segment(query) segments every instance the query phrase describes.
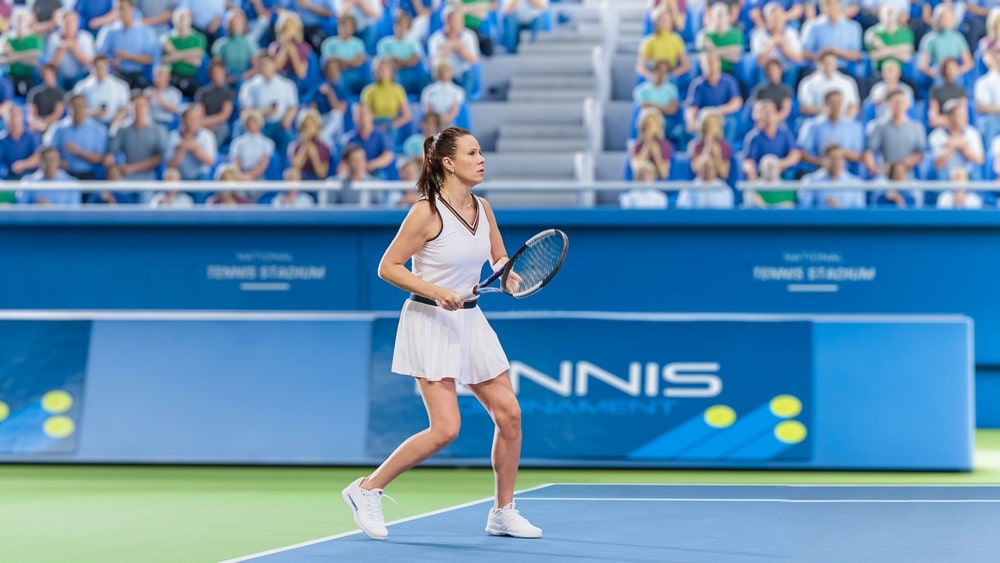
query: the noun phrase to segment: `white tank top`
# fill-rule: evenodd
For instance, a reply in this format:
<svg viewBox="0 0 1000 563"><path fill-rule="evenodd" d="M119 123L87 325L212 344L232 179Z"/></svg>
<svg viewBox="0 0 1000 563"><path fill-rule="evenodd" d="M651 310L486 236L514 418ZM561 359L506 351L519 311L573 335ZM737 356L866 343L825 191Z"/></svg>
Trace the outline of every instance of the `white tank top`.
<svg viewBox="0 0 1000 563"><path fill-rule="evenodd" d="M491 246L490 239L491 225L478 198L473 196L477 211L474 222L469 223L458 210L451 207L440 198L436 198L436 204L442 223L441 232L434 238L426 243L412 258L412 272L421 279L463 294L473 288L480 280L483 265L491 259Z"/></svg>

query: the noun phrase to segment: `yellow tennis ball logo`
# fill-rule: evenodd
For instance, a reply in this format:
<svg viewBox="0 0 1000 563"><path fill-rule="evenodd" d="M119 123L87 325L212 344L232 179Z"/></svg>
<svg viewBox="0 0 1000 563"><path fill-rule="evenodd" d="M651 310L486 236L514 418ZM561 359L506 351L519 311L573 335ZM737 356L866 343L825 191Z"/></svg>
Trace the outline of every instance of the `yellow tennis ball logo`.
<svg viewBox="0 0 1000 563"><path fill-rule="evenodd" d="M65 438L71 435L75 429L75 424L71 418L64 416L58 415L48 418L43 425L43 429L46 435L55 439Z"/></svg>
<svg viewBox="0 0 1000 563"><path fill-rule="evenodd" d="M68 393L61 390L53 390L43 395L41 402L43 408L46 412L54 414L59 414L67 412L73 406L73 397Z"/></svg>
<svg viewBox="0 0 1000 563"><path fill-rule="evenodd" d="M704 419L707 424L714 428L726 428L732 425L736 419L736 413L732 408L726 405L714 405L705 410Z"/></svg>
<svg viewBox="0 0 1000 563"><path fill-rule="evenodd" d="M787 444L798 444L805 440L808 432L804 424L796 420L787 420L780 423L775 427L774 432L775 437L780 441Z"/></svg>
<svg viewBox="0 0 1000 563"><path fill-rule="evenodd" d="M4 421L9 415L10 410L7 404L1 401L0 402L0 422Z"/></svg>
<svg viewBox="0 0 1000 563"><path fill-rule="evenodd" d="M790 395L780 395L773 398L770 402L770 409L772 413L779 418L790 419L799 415L802 410L802 403L797 397Z"/></svg>

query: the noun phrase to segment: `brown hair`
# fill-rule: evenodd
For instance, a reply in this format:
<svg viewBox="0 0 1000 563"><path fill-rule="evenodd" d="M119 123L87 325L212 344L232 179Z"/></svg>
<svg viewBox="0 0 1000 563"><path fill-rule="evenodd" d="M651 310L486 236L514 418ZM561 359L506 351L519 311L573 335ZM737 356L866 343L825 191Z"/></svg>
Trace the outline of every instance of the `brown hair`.
<svg viewBox="0 0 1000 563"><path fill-rule="evenodd" d="M427 198L433 211L437 213L436 198L440 192L442 183L446 173L442 160L447 157L451 158L455 157L457 150L457 139L471 134L468 130L457 127L448 127L436 135L425 139L423 147L424 157L420 175L417 181L417 190L420 195Z"/></svg>

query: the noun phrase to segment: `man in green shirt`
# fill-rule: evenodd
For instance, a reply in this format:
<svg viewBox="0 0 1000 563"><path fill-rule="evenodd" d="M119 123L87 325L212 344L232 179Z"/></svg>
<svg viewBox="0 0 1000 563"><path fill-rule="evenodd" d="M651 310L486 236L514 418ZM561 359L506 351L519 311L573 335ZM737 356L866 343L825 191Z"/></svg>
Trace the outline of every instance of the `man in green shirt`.
<svg viewBox="0 0 1000 563"><path fill-rule="evenodd" d="M16 96L26 96L28 91L36 85L35 72L45 45L44 38L34 33L31 28L32 14L26 11L17 11L12 19L12 30L0 39L0 65L7 66L7 74L13 85Z"/></svg>
<svg viewBox="0 0 1000 563"><path fill-rule="evenodd" d="M463 12L464 16L465 27L476 33L479 41L480 51L482 55L488 57L493 55L493 44L492 37L482 29L483 24L483 20L487 19L490 12L496 10L497 6L496 2L492 0L460 0L461 6L457 8Z"/></svg>
<svg viewBox="0 0 1000 563"><path fill-rule="evenodd" d="M914 53L915 41L914 34L909 28L899 25L899 15L896 8L890 4L883 4L879 9L879 24L868 29L864 37L865 46L870 52L870 58L875 63L876 71L880 73L884 62L892 60L901 66L910 61Z"/></svg>
<svg viewBox="0 0 1000 563"><path fill-rule="evenodd" d="M189 99L193 97L198 88L196 77L198 70L202 64L208 47L206 37L192 27L192 16L190 10L183 8L179 8L174 11L173 18L174 29L162 39L162 46L163 50L162 63L171 65L171 84Z"/></svg>

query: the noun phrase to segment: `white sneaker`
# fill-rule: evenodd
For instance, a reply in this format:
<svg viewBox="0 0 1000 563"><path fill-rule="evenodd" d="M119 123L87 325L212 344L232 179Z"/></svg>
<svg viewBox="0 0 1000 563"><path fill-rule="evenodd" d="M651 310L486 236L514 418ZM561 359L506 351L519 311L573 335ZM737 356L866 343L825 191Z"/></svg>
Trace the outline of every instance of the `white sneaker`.
<svg viewBox="0 0 1000 563"><path fill-rule="evenodd" d="M517 511L513 502L502 508L494 508L490 511L486 528L486 532L491 535L500 536L508 536L520 538L542 538L542 529L533 525Z"/></svg>
<svg viewBox="0 0 1000 563"><path fill-rule="evenodd" d="M361 488L360 485L364 478L358 478L342 491L342 497L344 501L352 511L354 520L360 529L371 538L377 540L385 540L389 534L384 523L381 501L383 494L383 489L366 490Z"/></svg>

